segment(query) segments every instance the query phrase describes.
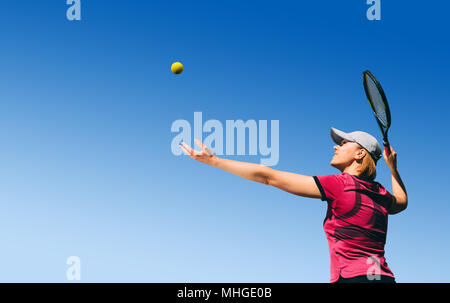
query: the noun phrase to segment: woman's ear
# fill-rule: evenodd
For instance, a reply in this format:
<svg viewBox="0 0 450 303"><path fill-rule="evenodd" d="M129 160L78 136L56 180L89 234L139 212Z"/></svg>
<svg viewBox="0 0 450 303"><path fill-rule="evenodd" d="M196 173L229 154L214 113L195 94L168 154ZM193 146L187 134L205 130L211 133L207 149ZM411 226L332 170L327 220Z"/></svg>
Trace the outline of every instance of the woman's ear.
<svg viewBox="0 0 450 303"><path fill-rule="evenodd" d="M366 156L367 152L365 149L359 149L356 154L356 160L361 160Z"/></svg>

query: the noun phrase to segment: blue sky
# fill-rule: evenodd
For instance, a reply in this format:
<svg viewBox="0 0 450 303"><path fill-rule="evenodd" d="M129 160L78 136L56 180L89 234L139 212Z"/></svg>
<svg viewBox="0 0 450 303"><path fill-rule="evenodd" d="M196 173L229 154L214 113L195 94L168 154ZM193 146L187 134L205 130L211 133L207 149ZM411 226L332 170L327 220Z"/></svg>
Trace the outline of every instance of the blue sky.
<svg viewBox="0 0 450 303"><path fill-rule="evenodd" d="M378 127L366 102L360 74L369 68L382 82L390 103L393 120L389 136L398 157L399 170L409 193L409 209L390 218L385 258L399 282L449 282L448 237L449 188L447 184L449 165L445 158L450 146L448 140L450 45L448 33L448 3L401 2L382 1L381 21L370 21L366 19L367 1L176 1L100 0L82 1L81 21L67 21L65 0L39 1L1 1L0 5L0 144L0 242L0 282L66 282L67 257L80 256L82 282L329 282L329 248L321 225L327 208L323 201L299 197L249 181L172 153L169 145L176 134L169 131L174 120L183 119L193 124L194 112L203 112L203 120L279 120L279 163L272 168L308 175L330 174L339 172L329 165L333 152L329 131L332 126L345 131L362 130L373 134L381 141ZM379 162L377 180L391 190L390 175L385 162ZM223 156L230 159L258 163L261 156ZM183 74L175 76L169 70L174 61L184 63Z"/></svg>

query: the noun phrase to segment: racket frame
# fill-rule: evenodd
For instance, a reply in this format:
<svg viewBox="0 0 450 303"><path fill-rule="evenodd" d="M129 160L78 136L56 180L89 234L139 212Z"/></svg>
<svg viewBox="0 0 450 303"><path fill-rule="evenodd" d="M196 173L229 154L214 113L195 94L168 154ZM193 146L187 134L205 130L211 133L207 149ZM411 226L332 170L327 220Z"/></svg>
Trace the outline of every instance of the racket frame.
<svg viewBox="0 0 450 303"><path fill-rule="evenodd" d="M388 131L390 127L391 123L391 116L389 107L385 93L381 85L374 75L368 70L363 72L363 82L364 88L368 101L373 112L377 122L380 128L383 138L383 143L386 155L390 155L390 150L389 146L390 146L388 139ZM370 77L374 83L380 94L385 108L386 120L386 127L383 126L383 124L378 116L373 103L369 90L367 82L367 77Z"/></svg>

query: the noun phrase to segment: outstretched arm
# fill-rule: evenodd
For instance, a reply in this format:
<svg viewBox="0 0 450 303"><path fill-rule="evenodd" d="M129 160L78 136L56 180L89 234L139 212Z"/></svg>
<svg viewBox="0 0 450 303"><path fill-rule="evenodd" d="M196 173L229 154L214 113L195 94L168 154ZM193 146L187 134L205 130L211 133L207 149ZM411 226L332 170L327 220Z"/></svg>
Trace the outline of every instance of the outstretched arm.
<svg viewBox="0 0 450 303"><path fill-rule="evenodd" d="M394 199L392 204L389 210L389 214L395 214L400 212L406 209L408 204L408 198L407 194L406 189L399 174L397 167L397 153L393 149L390 145L391 154L387 157L385 152L383 152L383 156L385 161L390 169L392 177L392 186Z"/></svg>
<svg viewBox="0 0 450 303"><path fill-rule="evenodd" d="M192 158L200 162L216 167L244 178L253 181L276 187L287 192L301 196L313 198L321 198L320 192L313 178L313 177L287 172L278 171L263 165L243 162L220 158L214 155L209 148L196 139L195 140L196 144L202 148L202 151L196 151L183 142L180 147Z"/></svg>

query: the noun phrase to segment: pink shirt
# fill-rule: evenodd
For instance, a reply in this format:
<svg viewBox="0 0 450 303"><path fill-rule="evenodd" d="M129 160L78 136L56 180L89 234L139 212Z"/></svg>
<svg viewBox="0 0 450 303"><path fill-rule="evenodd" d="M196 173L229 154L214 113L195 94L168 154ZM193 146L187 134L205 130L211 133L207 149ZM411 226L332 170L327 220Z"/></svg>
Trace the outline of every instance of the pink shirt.
<svg viewBox="0 0 450 303"><path fill-rule="evenodd" d="M329 245L331 271L330 282L336 282L341 275L345 279L369 274L373 275L377 274L394 277L386 262L384 254L388 222L388 210L392 202L392 195L379 183L361 179L347 173L335 174L337 175L313 176L322 196L322 200L327 201L328 205L327 215L324 221L324 228Z"/></svg>

